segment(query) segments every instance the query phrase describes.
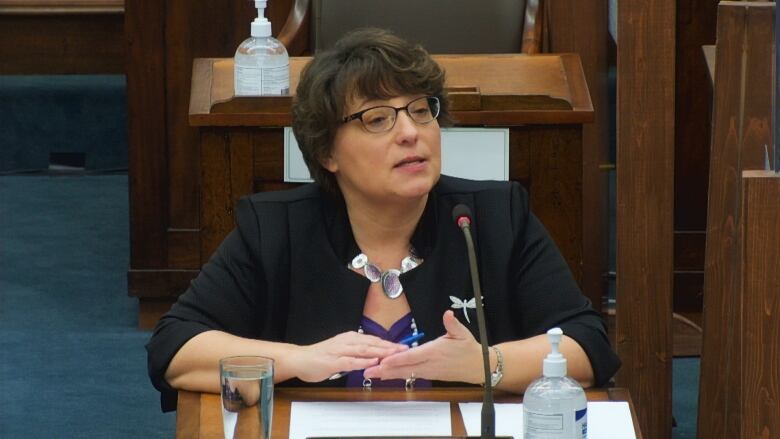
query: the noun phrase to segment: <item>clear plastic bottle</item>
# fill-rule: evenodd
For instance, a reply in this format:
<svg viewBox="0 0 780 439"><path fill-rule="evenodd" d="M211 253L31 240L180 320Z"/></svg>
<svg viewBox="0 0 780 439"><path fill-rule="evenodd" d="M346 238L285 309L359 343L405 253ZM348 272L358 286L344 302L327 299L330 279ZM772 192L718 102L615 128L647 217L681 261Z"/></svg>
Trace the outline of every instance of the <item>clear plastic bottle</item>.
<svg viewBox="0 0 780 439"><path fill-rule="evenodd" d="M543 368L543 376L531 383L524 394L523 403L523 426L525 439L587 439L587 401L584 390L578 382L566 376L567 370L566 360L558 350L563 333L560 328L554 328L546 332L552 346L552 352L545 358Z"/></svg>
<svg viewBox="0 0 780 439"><path fill-rule="evenodd" d="M271 24L264 16L264 10L268 2L262 0L256 0L255 4L258 10L258 16L251 25L251 37L242 42L236 51L234 58L234 88L236 96L255 96L284 95L289 94L289 57L285 47L276 39L271 36Z"/></svg>

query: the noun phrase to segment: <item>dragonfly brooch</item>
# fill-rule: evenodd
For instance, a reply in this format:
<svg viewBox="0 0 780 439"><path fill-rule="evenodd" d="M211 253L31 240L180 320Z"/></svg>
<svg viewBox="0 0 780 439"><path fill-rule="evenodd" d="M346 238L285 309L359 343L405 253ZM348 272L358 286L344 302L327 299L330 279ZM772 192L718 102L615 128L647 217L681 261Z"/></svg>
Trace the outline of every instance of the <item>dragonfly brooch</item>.
<svg viewBox="0 0 780 439"><path fill-rule="evenodd" d="M469 308L476 309L475 298L472 297L471 299L464 301L454 296L449 296L452 302L451 308L456 309L463 309L464 316L467 322L470 323L470 319L467 310Z"/></svg>

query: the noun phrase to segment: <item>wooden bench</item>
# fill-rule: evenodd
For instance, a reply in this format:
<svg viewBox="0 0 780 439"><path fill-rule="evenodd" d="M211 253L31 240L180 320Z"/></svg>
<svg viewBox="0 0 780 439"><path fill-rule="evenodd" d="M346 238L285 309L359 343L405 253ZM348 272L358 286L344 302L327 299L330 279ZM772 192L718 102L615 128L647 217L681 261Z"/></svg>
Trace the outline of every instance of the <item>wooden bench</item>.
<svg viewBox="0 0 780 439"><path fill-rule="evenodd" d="M124 0L0 0L0 74L120 74L125 72L124 7Z"/></svg>

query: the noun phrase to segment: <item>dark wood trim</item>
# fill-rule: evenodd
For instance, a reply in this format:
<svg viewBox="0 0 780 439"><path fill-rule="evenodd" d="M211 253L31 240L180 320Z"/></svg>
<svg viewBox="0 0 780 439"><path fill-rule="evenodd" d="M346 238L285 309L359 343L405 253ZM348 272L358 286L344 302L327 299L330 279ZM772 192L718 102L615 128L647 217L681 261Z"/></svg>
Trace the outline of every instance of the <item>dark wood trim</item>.
<svg viewBox="0 0 780 439"><path fill-rule="evenodd" d="M675 42L676 0L621 0L618 14L617 71L618 88L617 111L618 118L617 185L617 284L616 349L624 364L615 379L618 385L629 389L636 405L641 428L646 436L654 438L671 437L672 419L671 403L672 377L672 301L674 177Z"/></svg>

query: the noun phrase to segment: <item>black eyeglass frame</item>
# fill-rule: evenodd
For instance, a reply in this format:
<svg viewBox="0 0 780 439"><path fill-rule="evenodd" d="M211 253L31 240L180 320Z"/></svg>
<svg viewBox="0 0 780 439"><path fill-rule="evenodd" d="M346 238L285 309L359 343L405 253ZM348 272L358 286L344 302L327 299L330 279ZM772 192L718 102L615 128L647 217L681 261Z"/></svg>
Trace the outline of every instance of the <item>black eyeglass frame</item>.
<svg viewBox="0 0 780 439"><path fill-rule="evenodd" d="M384 105L371 107L360 111L345 117L342 119L342 123L347 123L353 120L359 119L365 130L372 133L381 133L389 131L393 129L398 119L398 114L401 110L405 110L413 122L424 125L429 123L437 119L440 113L441 107L439 98L435 96L424 96L413 100L401 107L395 107ZM388 108L394 110L395 112L393 123L388 129L376 132L369 130L362 118L365 113L379 108ZM423 99L429 100L429 108L432 108L430 99L435 102L436 113L433 116L430 121L424 122L420 122L416 121L409 111L409 106Z"/></svg>

